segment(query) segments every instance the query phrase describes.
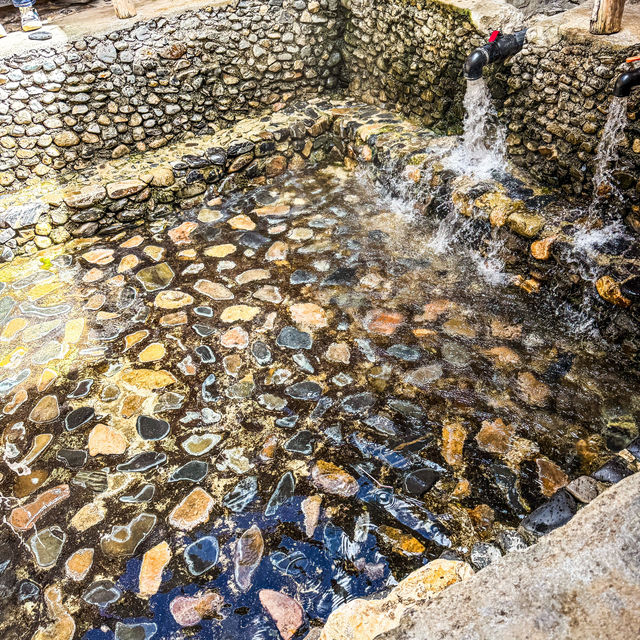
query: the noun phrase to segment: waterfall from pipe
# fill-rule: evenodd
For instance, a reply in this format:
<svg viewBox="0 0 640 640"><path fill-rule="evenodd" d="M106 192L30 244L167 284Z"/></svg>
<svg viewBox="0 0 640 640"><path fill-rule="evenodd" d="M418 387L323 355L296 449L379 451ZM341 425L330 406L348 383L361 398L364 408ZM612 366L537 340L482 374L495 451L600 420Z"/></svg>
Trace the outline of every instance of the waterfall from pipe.
<svg viewBox="0 0 640 640"><path fill-rule="evenodd" d="M461 143L452 154L450 168L462 174L470 175L478 179L488 178L494 171L503 172L505 168L505 146L506 134L504 128L500 124L491 100L490 92L484 79L468 80L464 101L465 116L464 121L464 131Z"/></svg>
<svg viewBox="0 0 640 640"><path fill-rule="evenodd" d="M594 189L594 198L592 208L600 198L616 192L612 177L612 172L615 168L618 157L618 148L623 139L625 128L628 122L627 113L627 106L628 98L614 97L610 105L606 124L596 151L595 171L593 179Z"/></svg>

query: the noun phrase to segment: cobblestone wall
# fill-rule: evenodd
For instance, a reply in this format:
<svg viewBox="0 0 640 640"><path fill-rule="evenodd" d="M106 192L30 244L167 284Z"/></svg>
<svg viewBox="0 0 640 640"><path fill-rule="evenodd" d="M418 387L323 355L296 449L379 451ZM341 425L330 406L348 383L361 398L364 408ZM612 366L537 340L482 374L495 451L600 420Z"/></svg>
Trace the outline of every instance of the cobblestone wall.
<svg viewBox="0 0 640 640"><path fill-rule="evenodd" d="M382 3L371 0L342 0L347 12L343 49L344 66L343 75L351 95L372 103L396 106L404 115L418 117L425 125L445 128L449 125L459 125L462 115L462 99L464 92L464 82L461 71L465 59L469 52L484 40L472 23L468 13L453 6L434 2L414 0L388 0Z"/></svg>
<svg viewBox="0 0 640 640"><path fill-rule="evenodd" d="M598 46L591 41L584 42L565 37L551 44L533 33L512 66L509 80L510 94L504 104L504 118L509 130L507 141L509 154L516 163L526 168L543 183L559 187L569 193L578 194L591 191L591 182L596 149L605 124L615 78L629 66L624 64L626 57L638 52L640 47L619 50L605 45ZM630 122L625 131L625 140L620 149L619 170L616 175L624 189L629 190L630 197L635 192L640 166L640 127L635 116L640 103L636 94L630 98L629 107Z"/></svg>
<svg viewBox="0 0 640 640"><path fill-rule="evenodd" d="M235 0L227 5L188 12L171 19L160 18L100 37L86 37L60 47L30 52L0 60L0 190L34 175L45 176L61 169L79 170L101 158L114 158L159 147L189 130L204 134L261 109L303 94L316 94L336 86L340 57L338 46L340 31L338 0Z"/></svg>

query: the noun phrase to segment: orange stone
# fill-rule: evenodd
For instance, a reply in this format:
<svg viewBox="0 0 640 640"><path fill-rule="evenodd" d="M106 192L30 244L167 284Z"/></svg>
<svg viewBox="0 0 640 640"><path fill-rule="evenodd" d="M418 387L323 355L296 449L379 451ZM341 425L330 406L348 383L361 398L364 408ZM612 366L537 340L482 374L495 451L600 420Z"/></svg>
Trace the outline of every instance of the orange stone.
<svg viewBox="0 0 640 640"><path fill-rule="evenodd" d="M286 205L282 204L279 205L269 205L261 207L256 209L255 212L259 217L274 216L278 216L278 217L286 215L290 212L290 205Z"/></svg>
<svg viewBox="0 0 640 640"><path fill-rule="evenodd" d="M144 238L140 235L136 235L121 244L120 247L125 248L134 248L138 246L143 242Z"/></svg>
<svg viewBox="0 0 640 640"><path fill-rule="evenodd" d="M84 258L88 262L94 264L102 265L106 265L110 263L114 260L113 253L114 253L113 249L97 249L85 253L80 257Z"/></svg>
<svg viewBox="0 0 640 640"><path fill-rule="evenodd" d="M494 511L488 504L481 504L469 511L469 515L475 527L479 530L484 530L488 529L492 526L495 516Z"/></svg>
<svg viewBox="0 0 640 640"><path fill-rule="evenodd" d="M14 508L8 518L8 522L12 528L21 531L28 531L34 526L38 519L54 507L68 498L70 494L69 485L63 484L48 490L42 493L32 502L23 506Z"/></svg>
<svg viewBox="0 0 640 640"><path fill-rule="evenodd" d="M137 256L130 254L123 257L120 262L117 269L117 273L123 273L131 270L135 268L140 262Z"/></svg>
<svg viewBox="0 0 640 640"><path fill-rule="evenodd" d="M88 442L89 452L90 456L105 455L120 455L124 453L128 446L128 441L121 432L114 428L104 424L97 424L91 431L89 435Z"/></svg>
<svg viewBox="0 0 640 640"><path fill-rule="evenodd" d="M38 424L50 422L57 419L60 414L57 397L54 395L49 395L42 398L32 410L29 416L30 420Z"/></svg>
<svg viewBox="0 0 640 640"><path fill-rule="evenodd" d="M246 230L250 231L254 230L256 226L249 216L241 214L231 218L227 222L233 229L240 230Z"/></svg>
<svg viewBox="0 0 640 640"><path fill-rule="evenodd" d="M604 276L596 282L596 288L599 295L606 301L619 306L626 307L630 305L631 301L622 294L619 284L610 276Z"/></svg>
<svg viewBox="0 0 640 640"><path fill-rule="evenodd" d="M4 406L3 411L4 415L12 415L28 398L27 390L21 389L16 392L11 400Z"/></svg>
<svg viewBox="0 0 640 640"><path fill-rule="evenodd" d="M374 334L385 335L389 336L393 334L401 323L404 321L404 317L400 312L388 311L377 309L369 312L365 318L364 325L367 331Z"/></svg>
<svg viewBox="0 0 640 640"><path fill-rule="evenodd" d="M82 281L85 283L91 283L96 282L102 279L105 275L104 271L97 268L92 268L83 275Z"/></svg>
<svg viewBox="0 0 640 640"><path fill-rule="evenodd" d="M261 604L274 621L283 640L290 640L303 623L303 610L300 604L287 595L281 592L268 589L262 589L259 593L259 597Z"/></svg>
<svg viewBox="0 0 640 640"><path fill-rule="evenodd" d="M483 421L481 429L476 436L476 441L480 449L489 453L500 454L504 454L508 452L515 436L515 428L511 425L507 425L500 417L493 422Z"/></svg>
<svg viewBox="0 0 640 640"><path fill-rule="evenodd" d="M45 603L47 604L48 618L53 621L46 627L39 627L30 640L72 640L75 634L76 628L75 621L63 604L62 599L62 588L57 584L52 584L45 589L44 594Z"/></svg>
<svg viewBox="0 0 640 640"><path fill-rule="evenodd" d="M186 324L188 320L187 314L183 311L167 314L161 317L159 321L160 326L167 327L172 327Z"/></svg>
<svg viewBox="0 0 640 640"><path fill-rule="evenodd" d="M470 484L468 480L462 477L458 482L452 493L453 497L459 499L463 499L467 497L471 494L471 488Z"/></svg>
<svg viewBox="0 0 640 640"><path fill-rule="evenodd" d="M227 348L232 348L243 349L247 347L249 343L249 334L241 327L233 327L227 331L221 336L220 341L222 345Z"/></svg>
<svg viewBox="0 0 640 640"><path fill-rule="evenodd" d="M545 497L550 497L559 489L567 485L569 481L567 474L552 461L542 458L538 458L535 460L537 467L538 477L542 493Z"/></svg>
<svg viewBox="0 0 640 640"><path fill-rule="evenodd" d="M196 487L172 510L169 516L169 522L172 526L185 531L189 531L201 524L208 521L212 509L214 505L214 501L211 495L199 487Z"/></svg>
<svg viewBox="0 0 640 640"><path fill-rule="evenodd" d="M215 300L228 300L234 298L234 294L226 286L202 278L195 283L194 288L197 292Z"/></svg>
<svg viewBox="0 0 640 640"><path fill-rule="evenodd" d="M157 593L162 581L162 574L164 569L171 559L171 551L169 546L165 540L150 549L144 554L139 575L139 594L144 597L149 597Z"/></svg>
<svg viewBox="0 0 640 640"><path fill-rule="evenodd" d="M550 394L550 390L548 386L539 380L530 372L521 372L518 376L518 384L521 393L524 397L527 403L531 405L540 407L545 405Z"/></svg>
<svg viewBox="0 0 640 640"><path fill-rule="evenodd" d="M141 330L128 335L124 338L125 344L125 351L126 351L146 338L149 334L149 330Z"/></svg>
<svg viewBox="0 0 640 640"><path fill-rule="evenodd" d="M176 245L187 244L191 242L191 234L198 226L197 222L187 221L169 231L168 234L171 239Z"/></svg>
<svg viewBox="0 0 640 640"><path fill-rule="evenodd" d="M423 313L414 319L418 322L435 322L438 318L449 310L454 306L450 300L444 299L438 299L424 305L423 309Z"/></svg>
<svg viewBox="0 0 640 640"><path fill-rule="evenodd" d="M484 352L497 364L505 366L510 365L515 365L520 363L520 358L513 350L505 346L498 346Z"/></svg>
<svg viewBox="0 0 640 640"><path fill-rule="evenodd" d="M93 563L94 553L94 549L90 548L85 548L77 551L71 556L67 560L65 564L65 570L67 577L77 582L82 581L87 575Z"/></svg>
<svg viewBox="0 0 640 640"><path fill-rule="evenodd" d="M88 300L84 307L85 309L90 310L96 311L100 309L104 305L106 301L106 295L99 293L101 294L96 294L91 296Z"/></svg>
<svg viewBox="0 0 640 640"><path fill-rule="evenodd" d="M152 343L145 348L138 356L141 362L150 362L159 360L163 358L166 354L166 350L164 346L160 343Z"/></svg>
<svg viewBox="0 0 640 640"><path fill-rule="evenodd" d="M467 432L461 424L457 423L447 423L443 425L442 432L443 443L442 448L442 455L448 464L455 467L462 465L463 461L463 450Z"/></svg>
<svg viewBox="0 0 640 640"><path fill-rule="evenodd" d="M293 321L299 326L304 329L318 329L328 326L328 323L325 311L318 305L311 303L298 303L292 305L289 310Z"/></svg>
<svg viewBox="0 0 640 640"><path fill-rule="evenodd" d="M534 258L540 260L548 260L550 257L550 250L556 239L556 236L549 236L547 238L533 242L530 248L531 253Z"/></svg>

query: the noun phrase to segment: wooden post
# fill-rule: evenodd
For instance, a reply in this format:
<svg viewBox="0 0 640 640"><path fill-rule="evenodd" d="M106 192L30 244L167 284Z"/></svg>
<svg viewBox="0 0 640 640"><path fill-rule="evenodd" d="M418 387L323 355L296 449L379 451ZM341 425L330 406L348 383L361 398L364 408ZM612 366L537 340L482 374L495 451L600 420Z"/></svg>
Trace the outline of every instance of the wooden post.
<svg viewBox="0 0 640 640"><path fill-rule="evenodd" d="M135 6L134 0L112 0L113 6L116 14L118 18L123 19L134 17L137 13Z"/></svg>
<svg viewBox="0 0 640 640"><path fill-rule="evenodd" d="M594 5L590 23L590 33L598 35L604 35L616 33L620 31L622 27L622 20L625 4L625 0L594 0Z"/></svg>

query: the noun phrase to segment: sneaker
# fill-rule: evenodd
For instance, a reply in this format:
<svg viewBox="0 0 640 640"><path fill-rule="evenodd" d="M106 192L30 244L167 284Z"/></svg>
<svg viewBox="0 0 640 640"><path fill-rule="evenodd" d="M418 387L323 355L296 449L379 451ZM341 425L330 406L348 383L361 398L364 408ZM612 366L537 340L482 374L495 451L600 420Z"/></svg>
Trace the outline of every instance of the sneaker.
<svg viewBox="0 0 640 640"><path fill-rule="evenodd" d="M31 7L24 7L20 9L22 28L25 31L33 31L41 28L42 26L39 16L35 8Z"/></svg>
<svg viewBox="0 0 640 640"><path fill-rule="evenodd" d="M0 26L0 38L4 37L8 34L7 33L5 29L1 23Z"/></svg>

